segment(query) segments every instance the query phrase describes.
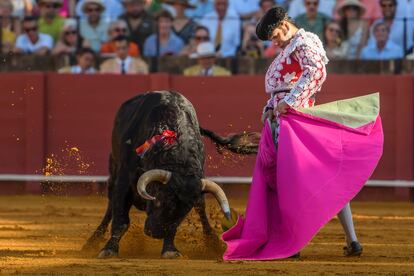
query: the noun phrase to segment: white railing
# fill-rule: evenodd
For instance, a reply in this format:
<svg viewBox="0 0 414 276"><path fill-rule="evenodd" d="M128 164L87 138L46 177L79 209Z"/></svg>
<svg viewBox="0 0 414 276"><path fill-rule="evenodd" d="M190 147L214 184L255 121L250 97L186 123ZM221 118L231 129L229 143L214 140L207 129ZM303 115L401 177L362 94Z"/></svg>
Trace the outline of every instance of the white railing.
<svg viewBox="0 0 414 276"><path fill-rule="evenodd" d="M15 174L0 174L0 181L14 181L18 182L23 181L56 182L74 182L72 183L81 182L104 182L108 180L108 176L100 175L57 175L47 176L43 175ZM376 187L401 187L414 188L414 181L400 180L368 180L365 186ZM221 184L250 184L253 178L249 177L245 177L227 176L219 177L216 176L212 177L207 177L211 180Z"/></svg>

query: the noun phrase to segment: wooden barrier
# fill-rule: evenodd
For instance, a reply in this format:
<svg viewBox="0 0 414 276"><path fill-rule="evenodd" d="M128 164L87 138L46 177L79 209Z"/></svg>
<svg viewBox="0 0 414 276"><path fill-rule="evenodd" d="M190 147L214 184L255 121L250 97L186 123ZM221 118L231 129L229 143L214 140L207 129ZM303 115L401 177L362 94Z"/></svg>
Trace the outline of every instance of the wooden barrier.
<svg viewBox="0 0 414 276"><path fill-rule="evenodd" d="M267 97L263 90L263 76L243 76L206 78L176 76L164 74L154 74L145 76L83 75L61 75L53 73L9 73L0 75L0 122L2 127L0 135L0 173L11 173L32 174L41 173L46 164L46 158L53 154L58 157L67 154L66 148L76 147L81 153L82 161L90 166L80 173L92 175L106 175L112 125L116 111L122 102L136 94L154 90L169 89L182 92L194 104L201 125L222 134L226 134L243 131L261 131L260 114ZM383 121L385 139L384 154L372 179L389 179L414 180L413 169L413 106L414 76L337 75L331 74L317 98L318 104L380 91L381 99L381 114ZM251 176L255 157L238 157L234 155L219 156L210 142L206 141L207 153L206 174L217 176ZM74 164L62 165L65 174L79 174L79 167ZM38 183L27 183L23 190L30 192L40 192ZM5 189L2 184L0 190Z"/></svg>

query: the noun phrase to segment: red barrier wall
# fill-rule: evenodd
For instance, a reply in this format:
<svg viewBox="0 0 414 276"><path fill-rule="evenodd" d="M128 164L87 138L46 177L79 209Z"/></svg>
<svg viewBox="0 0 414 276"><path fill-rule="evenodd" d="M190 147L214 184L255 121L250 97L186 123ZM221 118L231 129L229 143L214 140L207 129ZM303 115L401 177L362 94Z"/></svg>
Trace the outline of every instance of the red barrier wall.
<svg viewBox="0 0 414 276"><path fill-rule="evenodd" d="M51 154L62 155L65 148L75 146L81 150L83 160L90 164L86 174L107 174L107 163L113 119L116 111L121 103L135 94L147 91L165 89L180 91L194 104L201 125L222 134L243 131L260 131L260 112L268 97L263 91L263 76L239 76L220 78L185 77L160 74L145 76L126 76L98 75L92 76L33 73L0 74L0 121L1 125L0 144L0 173L40 173L45 165L45 158ZM385 137L384 155L372 178L377 179L413 179L413 105L414 76L330 75L317 99L321 103L380 91L381 99L381 108ZM218 156L210 142L206 141L208 152L206 175L228 175L249 176L252 172L254 157ZM64 167L64 174L74 174L79 173L77 166ZM25 187L32 191L38 191L38 185L29 185Z"/></svg>

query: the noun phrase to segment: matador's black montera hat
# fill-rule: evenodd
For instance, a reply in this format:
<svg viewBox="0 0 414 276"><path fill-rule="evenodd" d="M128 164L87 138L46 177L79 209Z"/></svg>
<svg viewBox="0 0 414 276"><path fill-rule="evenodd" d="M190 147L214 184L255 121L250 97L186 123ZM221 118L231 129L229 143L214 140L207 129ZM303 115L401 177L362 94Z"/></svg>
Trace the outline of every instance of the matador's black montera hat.
<svg viewBox="0 0 414 276"><path fill-rule="evenodd" d="M275 28L279 26L282 21L288 19L288 17L287 13L285 9L279 6L274 6L266 12L264 16L260 19L256 27L256 34L259 39L264 41L269 40L269 37Z"/></svg>

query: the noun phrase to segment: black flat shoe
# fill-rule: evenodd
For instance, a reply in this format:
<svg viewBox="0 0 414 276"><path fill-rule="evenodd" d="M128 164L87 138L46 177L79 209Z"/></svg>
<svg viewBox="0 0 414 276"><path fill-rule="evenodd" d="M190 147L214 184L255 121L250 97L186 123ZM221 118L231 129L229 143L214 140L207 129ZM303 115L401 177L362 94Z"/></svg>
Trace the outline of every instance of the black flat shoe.
<svg viewBox="0 0 414 276"><path fill-rule="evenodd" d="M350 245L343 248L344 250L344 255L348 257L355 256L360 256L362 253L363 249L359 242L355 241L352 241Z"/></svg>

